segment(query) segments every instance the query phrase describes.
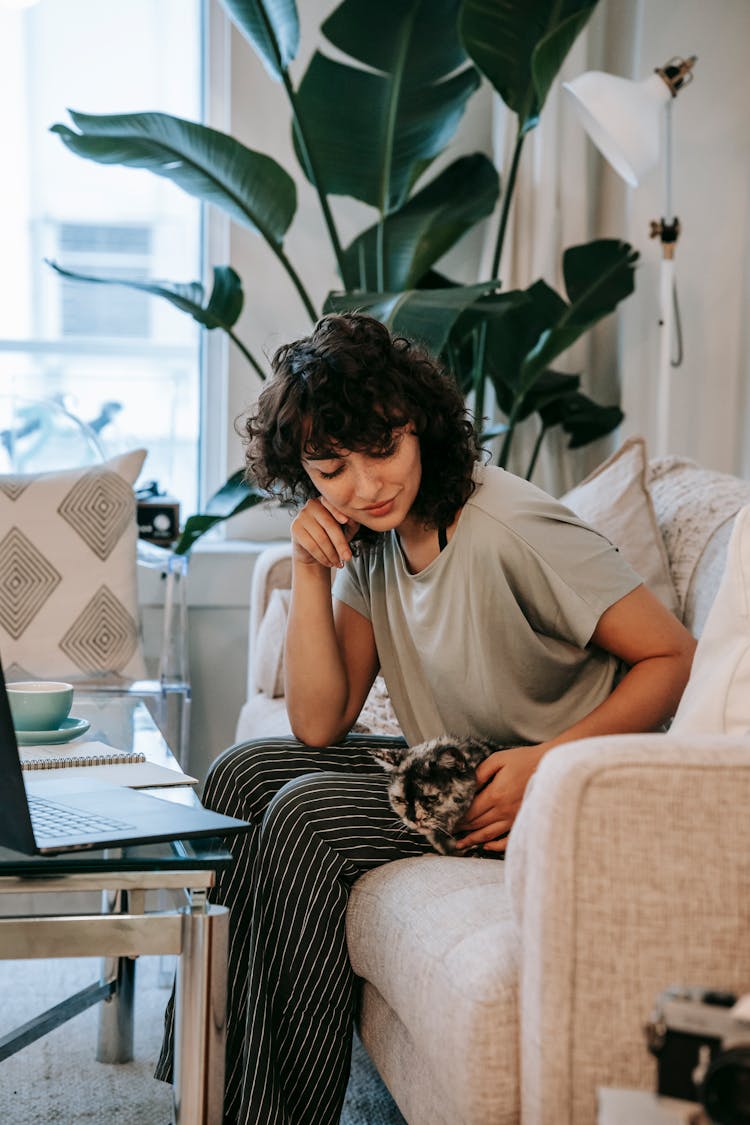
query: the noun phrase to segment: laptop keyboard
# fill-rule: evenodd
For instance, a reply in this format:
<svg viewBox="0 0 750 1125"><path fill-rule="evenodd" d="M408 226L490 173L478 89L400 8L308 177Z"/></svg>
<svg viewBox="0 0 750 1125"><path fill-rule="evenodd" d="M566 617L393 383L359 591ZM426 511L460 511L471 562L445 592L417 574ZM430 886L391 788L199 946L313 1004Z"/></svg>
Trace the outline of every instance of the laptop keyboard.
<svg viewBox="0 0 750 1125"><path fill-rule="evenodd" d="M133 825L110 818L91 813L86 813L44 798L29 796L28 801L34 833L48 838L53 837L93 835L114 830L133 830Z"/></svg>

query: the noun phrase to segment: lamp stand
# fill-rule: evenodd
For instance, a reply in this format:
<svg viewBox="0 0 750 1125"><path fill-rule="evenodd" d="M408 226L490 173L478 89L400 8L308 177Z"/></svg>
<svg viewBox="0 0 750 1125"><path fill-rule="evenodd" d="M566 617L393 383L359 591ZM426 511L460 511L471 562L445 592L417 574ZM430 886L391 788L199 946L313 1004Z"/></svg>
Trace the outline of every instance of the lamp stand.
<svg viewBox="0 0 750 1125"><path fill-rule="evenodd" d="M674 290L675 286L674 265L674 253L680 230L680 222L675 216L670 223L663 219L651 222L651 237L660 237L662 248L659 281L659 354L656 419L656 442L655 455L666 456L669 451L672 364L671 353L674 330Z"/></svg>

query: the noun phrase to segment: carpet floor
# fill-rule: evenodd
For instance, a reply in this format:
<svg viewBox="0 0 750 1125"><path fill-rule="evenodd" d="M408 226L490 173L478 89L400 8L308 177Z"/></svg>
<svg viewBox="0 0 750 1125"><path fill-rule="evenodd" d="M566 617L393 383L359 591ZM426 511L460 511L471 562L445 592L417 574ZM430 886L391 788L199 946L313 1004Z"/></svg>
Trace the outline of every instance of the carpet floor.
<svg viewBox="0 0 750 1125"><path fill-rule="evenodd" d="M106 1065L95 1062L97 1009L89 1009L0 1064L0 1123L8 1125L169 1125L171 1108L171 1089L151 1076L160 1045L163 1013L169 990L159 986L159 958L143 957L138 961L136 989L135 1058L130 1064ZM31 960L0 963L0 1035L4 1035L48 1007L97 979L98 961L83 960ZM355 1036L352 1072L340 1125L407 1125Z"/></svg>

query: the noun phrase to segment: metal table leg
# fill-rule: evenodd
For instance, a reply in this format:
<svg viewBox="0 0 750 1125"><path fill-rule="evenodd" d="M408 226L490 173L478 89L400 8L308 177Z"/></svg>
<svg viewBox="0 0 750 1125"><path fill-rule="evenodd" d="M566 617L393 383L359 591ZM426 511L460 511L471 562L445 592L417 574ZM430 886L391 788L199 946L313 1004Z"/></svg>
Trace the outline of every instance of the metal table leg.
<svg viewBox="0 0 750 1125"><path fill-rule="evenodd" d="M101 971L103 980L115 980L115 990L100 1006L99 1013L96 1060L105 1063L123 1063L131 1061L134 1056L134 1025L135 959L130 957L103 958ZM127 913L135 904L130 901L137 894L124 889L116 891L102 890L102 914Z"/></svg>
<svg viewBox="0 0 750 1125"><path fill-rule="evenodd" d="M182 915L182 949L177 972L175 1012L174 1073L174 1118L176 1125L222 1125L223 1108L226 1020L228 926L228 908L207 904L205 889L191 893L191 906Z"/></svg>

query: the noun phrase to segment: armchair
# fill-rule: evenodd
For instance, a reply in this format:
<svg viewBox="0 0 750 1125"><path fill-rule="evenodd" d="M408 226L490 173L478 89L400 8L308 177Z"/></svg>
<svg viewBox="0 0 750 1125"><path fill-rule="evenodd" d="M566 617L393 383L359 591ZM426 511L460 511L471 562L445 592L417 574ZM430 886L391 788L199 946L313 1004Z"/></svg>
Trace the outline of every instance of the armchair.
<svg viewBox="0 0 750 1125"><path fill-rule="evenodd" d="M361 1040L410 1125L595 1125L598 1086L655 1087L655 1067L642 1030L657 993L675 981L746 992L750 981L750 738L744 733L700 733L687 721L669 733L595 738L558 747L544 759L530 785L509 842L507 861L428 855L389 864L365 874L353 888L347 915L347 935L353 969L363 982L359 1024ZM661 592L696 636L709 632L711 607L721 582L735 515L750 499L750 483L674 457L647 462L642 441L627 444L569 497L570 506L594 523L607 520L605 531ZM289 730L276 678L284 618L270 590L288 583L288 546L261 556L254 575L250 693L238 723L237 739Z"/></svg>

